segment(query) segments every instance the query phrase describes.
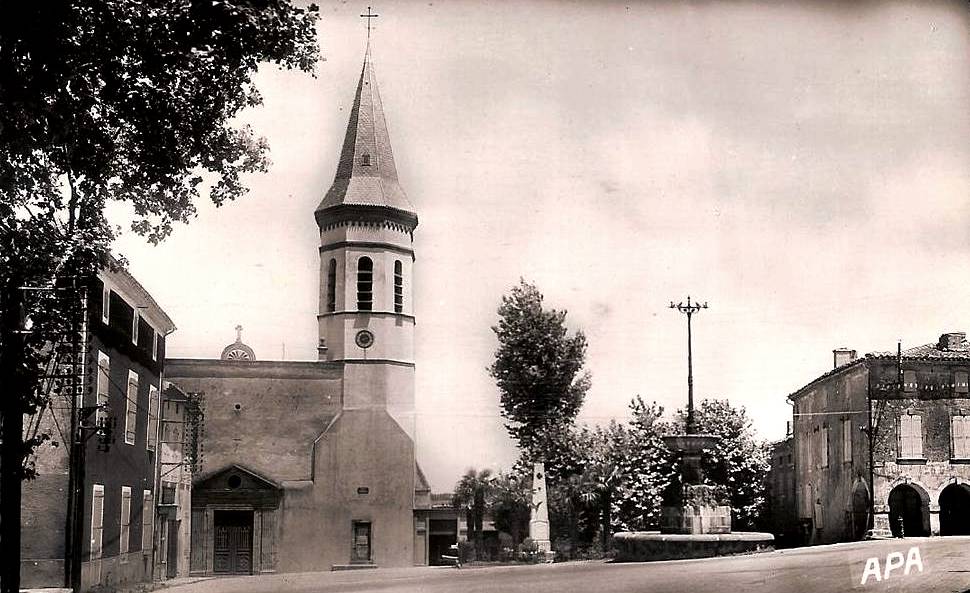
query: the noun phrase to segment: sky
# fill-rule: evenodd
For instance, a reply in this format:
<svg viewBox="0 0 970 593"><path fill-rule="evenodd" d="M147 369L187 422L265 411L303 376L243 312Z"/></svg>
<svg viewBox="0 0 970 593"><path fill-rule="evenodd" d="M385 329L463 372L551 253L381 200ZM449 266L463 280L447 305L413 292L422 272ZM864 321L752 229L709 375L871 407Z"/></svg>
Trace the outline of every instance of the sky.
<svg viewBox="0 0 970 593"><path fill-rule="evenodd" d="M669 304L691 297L710 303L692 322L695 398L722 397L746 409L760 438L781 439L792 413L785 396L832 367L832 348L845 346L863 353L934 342L944 332L970 330L970 14L960 2L552 2L396 2L374 6L373 57L401 184L418 211L415 270L417 457L436 491L449 491L466 468L509 468L517 453L501 425L498 390L486 371L497 345L492 329L502 294L523 278L538 285L549 307L568 310L568 326L586 333L592 385L579 419L590 425L628 418L628 402L637 394L672 411L686 404L686 322ZM240 116L271 144L271 172L247 178L249 196L220 208L200 203L198 217L156 248L129 233L115 247L179 328L169 341L168 356L214 358L233 340L237 323L259 359L316 360L319 267L314 209L332 182L363 57L366 35L363 4L322 2L319 30L322 57L315 78L266 66L255 77L265 104ZM126 225L126 212L116 209L111 220Z"/></svg>

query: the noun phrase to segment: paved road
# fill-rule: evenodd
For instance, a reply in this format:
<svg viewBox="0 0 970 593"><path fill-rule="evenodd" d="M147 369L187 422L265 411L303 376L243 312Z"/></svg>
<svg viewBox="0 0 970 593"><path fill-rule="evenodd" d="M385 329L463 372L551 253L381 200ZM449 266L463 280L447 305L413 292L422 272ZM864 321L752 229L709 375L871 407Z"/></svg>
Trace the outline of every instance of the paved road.
<svg viewBox="0 0 970 593"><path fill-rule="evenodd" d="M698 592L729 593L843 592L848 591L918 591L922 593L970 593L970 537L948 538L913 538L821 546L743 556L696 560L617 564L598 562L581 562L550 565L455 569L451 568L424 567L324 573L308 573L212 579L166 588L165 593L360 593L368 592L465 593L584 593L592 591L632 593ZM885 577L886 556L899 552L890 563L901 564ZM875 578L875 562L879 565L880 579ZM909 560L909 574L905 574L905 559Z"/></svg>

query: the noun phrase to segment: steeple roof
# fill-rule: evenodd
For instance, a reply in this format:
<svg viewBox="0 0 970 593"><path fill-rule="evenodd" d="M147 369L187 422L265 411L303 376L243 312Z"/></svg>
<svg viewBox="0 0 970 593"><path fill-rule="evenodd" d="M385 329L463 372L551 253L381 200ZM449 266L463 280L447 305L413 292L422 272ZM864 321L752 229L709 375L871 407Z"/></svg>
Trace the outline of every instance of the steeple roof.
<svg viewBox="0 0 970 593"><path fill-rule="evenodd" d="M332 209L338 209L342 206L372 207L395 210L396 218L402 217L416 225L417 219L413 206L409 201L399 183L371 56L369 44L368 45L334 181L329 190L317 208L316 212L318 223Z"/></svg>

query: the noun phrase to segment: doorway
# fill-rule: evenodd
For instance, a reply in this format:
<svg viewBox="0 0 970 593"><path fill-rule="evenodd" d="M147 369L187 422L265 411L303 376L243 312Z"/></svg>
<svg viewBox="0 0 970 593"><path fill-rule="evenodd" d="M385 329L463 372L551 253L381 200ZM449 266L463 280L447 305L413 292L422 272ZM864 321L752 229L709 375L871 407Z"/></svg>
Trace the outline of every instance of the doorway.
<svg viewBox="0 0 970 593"><path fill-rule="evenodd" d="M863 540L868 529L869 507L869 502L868 491L865 486L861 484L857 484L852 494L851 510L852 524L852 538L855 542Z"/></svg>
<svg viewBox="0 0 970 593"><path fill-rule="evenodd" d="M939 497L940 509L940 534L944 536L955 535L970 535L970 486L963 484L951 484L942 490Z"/></svg>
<svg viewBox="0 0 970 593"><path fill-rule="evenodd" d="M176 520L167 520L166 527L167 541L161 544L166 547L166 578L176 578L178 574L178 561L179 547L178 534L180 521Z"/></svg>
<svg viewBox="0 0 970 593"><path fill-rule="evenodd" d="M371 522L365 522L355 521L353 524L353 539L351 561L353 563L367 563L371 562Z"/></svg>
<svg viewBox="0 0 970 593"><path fill-rule="evenodd" d="M919 492L912 486L908 484L900 484L891 491L889 497L889 518L892 535L898 537L913 537L928 536L928 505L924 505L924 501Z"/></svg>
<svg viewBox="0 0 970 593"><path fill-rule="evenodd" d="M214 527L214 538L213 571L218 574L252 574L253 536L253 511L214 511L213 523Z"/></svg>

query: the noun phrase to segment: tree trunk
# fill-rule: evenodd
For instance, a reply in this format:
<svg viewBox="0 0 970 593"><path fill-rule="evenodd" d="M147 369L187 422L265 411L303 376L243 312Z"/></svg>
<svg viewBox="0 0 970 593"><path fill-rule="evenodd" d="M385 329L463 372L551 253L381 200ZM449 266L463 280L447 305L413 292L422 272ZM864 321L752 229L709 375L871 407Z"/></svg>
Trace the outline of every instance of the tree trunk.
<svg viewBox="0 0 970 593"><path fill-rule="evenodd" d="M18 593L20 588L20 548L21 482L23 458L23 355L23 341L22 293L14 279L8 287L0 307L0 386L0 440L0 543L0 592L5 593Z"/></svg>
<svg viewBox="0 0 970 593"><path fill-rule="evenodd" d="M602 546L604 554L608 550L611 525L611 493L607 490L603 492L602 525Z"/></svg>

